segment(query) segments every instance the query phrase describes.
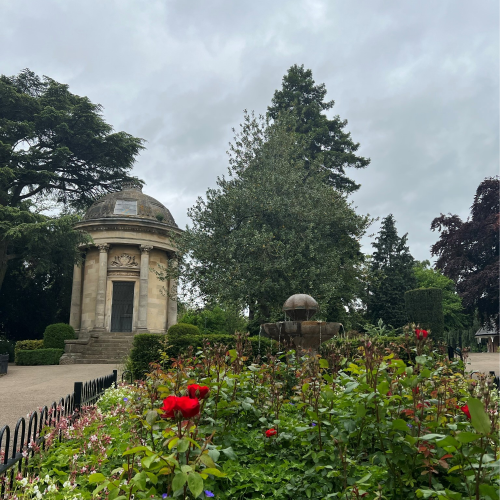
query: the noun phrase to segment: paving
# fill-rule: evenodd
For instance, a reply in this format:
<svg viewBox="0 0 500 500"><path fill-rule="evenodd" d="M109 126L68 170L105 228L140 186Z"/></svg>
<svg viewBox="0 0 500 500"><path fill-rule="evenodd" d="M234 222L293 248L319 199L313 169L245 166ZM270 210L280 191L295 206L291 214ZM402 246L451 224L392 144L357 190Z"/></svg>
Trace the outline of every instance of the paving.
<svg viewBox="0 0 500 500"><path fill-rule="evenodd" d="M469 353L466 362L466 367L467 371L474 371L489 374L490 371L495 371L496 376L500 376L500 353Z"/></svg>
<svg viewBox="0 0 500 500"><path fill-rule="evenodd" d="M112 373L113 369L117 369L120 377L124 365L110 364L84 364L41 366L18 366L9 363L7 375L0 376L0 428L7 424L13 429L18 419L39 408L57 402L73 391L74 382L86 382Z"/></svg>

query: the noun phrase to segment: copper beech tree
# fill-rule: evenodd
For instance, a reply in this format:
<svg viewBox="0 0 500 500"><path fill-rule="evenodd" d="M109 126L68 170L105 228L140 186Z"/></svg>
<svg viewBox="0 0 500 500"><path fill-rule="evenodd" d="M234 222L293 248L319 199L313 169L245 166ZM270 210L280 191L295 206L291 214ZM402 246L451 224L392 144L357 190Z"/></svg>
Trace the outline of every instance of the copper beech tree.
<svg viewBox="0 0 500 500"><path fill-rule="evenodd" d="M440 232L439 240L432 246L431 253L438 258L435 266L456 283L457 291L462 298L464 306L472 313L476 308L483 322L492 322L498 329L499 301L499 187L500 181L498 176L484 179L477 189L469 218L465 222L457 215L441 215L432 221L431 228Z"/></svg>

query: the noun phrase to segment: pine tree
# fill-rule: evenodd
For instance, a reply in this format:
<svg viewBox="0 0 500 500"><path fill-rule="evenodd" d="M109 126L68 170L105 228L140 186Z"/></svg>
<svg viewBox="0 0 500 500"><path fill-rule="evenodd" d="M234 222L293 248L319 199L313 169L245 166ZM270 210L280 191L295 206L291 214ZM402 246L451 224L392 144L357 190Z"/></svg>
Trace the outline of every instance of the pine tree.
<svg viewBox="0 0 500 500"><path fill-rule="evenodd" d="M381 319L387 324L397 328L402 326L407 322L406 318L404 292L416 288L417 282L414 273L414 259L410 253L407 244L407 233L399 238L393 215L389 214L382 222L381 228L375 242L371 244L375 249L372 260L372 271L377 277L368 299L368 315L373 324Z"/></svg>
<svg viewBox="0 0 500 500"><path fill-rule="evenodd" d="M324 84L315 85L312 75L312 71L301 66L293 65L283 78L282 90L276 90L272 101L272 105L268 107L268 117L274 120L278 120L281 114L293 114L295 132L304 138L304 148L301 155L306 167L316 162L328 173L327 182L340 191L347 193L355 191L361 187L346 176L345 168L364 168L370 163L370 159L355 155L360 145L353 141L349 132L345 131L347 120L343 120L337 115L330 119L323 113L334 106L334 101L324 101L327 91Z"/></svg>

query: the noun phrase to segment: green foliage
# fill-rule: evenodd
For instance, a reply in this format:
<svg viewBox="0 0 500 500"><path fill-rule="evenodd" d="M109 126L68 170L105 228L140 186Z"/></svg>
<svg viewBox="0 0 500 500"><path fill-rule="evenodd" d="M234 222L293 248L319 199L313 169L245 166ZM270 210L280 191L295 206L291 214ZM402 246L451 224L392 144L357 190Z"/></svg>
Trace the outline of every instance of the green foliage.
<svg viewBox="0 0 500 500"><path fill-rule="evenodd" d="M174 325L169 328L167 333L169 338L180 337L190 337L195 336L200 334L200 329L196 326L192 324L184 323L180 322Z"/></svg>
<svg viewBox="0 0 500 500"><path fill-rule="evenodd" d="M13 362L15 358L15 349L13 344L4 336L0 336L0 354L9 354L9 362Z"/></svg>
<svg viewBox="0 0 500 500"><path fill-rule="evenodd" d="M134 335L132 350L130 354L130 364L129 366L134 378L141 378L150 371L149 363L159 363L161 360L161 350L166 337L165 335L152 334L148 333Z"/></svg>
<svg viewBox="0 0 500 500"><path fill-rule="evenodd" d="M408 322L417 324L421 328L431 331L433 339L438 340L443 340L444 326L444 320L442 302L442 290L439 288L421 288L405 292L405 302Z"/></svg>
<svg viewBox="0 0 500 500"><path fill-rule="evenodd" d="M20 350L15 353L15 363L18 365L30 366L35 365L58 365L60 358L64 352L64 349L52 348L45 348L47 349L25 350Z"/></svg>
<svg viewBox="0 0 500 500"><path fill-rule="evenodd" d="M64 207L83 209L100 196L118 189L123 181L142 182L128 175L144 141L123 132L113 133L112 127L102 119L102 106L91 103L89 99L70 93L67 86L47 77L40 78L27 68L15 77L0 76L0 108L2 112L0 133L0 289L6 273L8 261L22 259L39 272L50 269L55 255L70 261L75 261L77 244L89 240L72 228L77 219L74 214L64 213L59 217L49 217L41 214L45 210Z"/></svg>
<svg viewBox="0 0 500 500"><path fill-rule="evenodd" d="M293 134L284 119L271 126L259 122L253 117L247 115L243 127L243 137L236 137L230 179L218 178L218 188L207 190L206 199L200 198L188 213L193 222L177 244L183 257L178 268L183 280L189 283L191 292L197 292L206 302L215 301L225 304L235 304L241 308L249 306L251 316L263 322L279 312L284 301L291 295L298 292L311 294L323 306L340 295L349 300L356 286L357 266L361 259L359 240L369 222L367 218L356 214L345 198L325 183L325 172L320 169L305 169L303 162L299 160L300 138ZM252 142L254 132L261 139Z"/></svg>
<svg viewBox="0 0 500 500"><path fill-rule="evenodd" d="M43 338L38 340L27 340L17 341L15 344L15 352L27 350L34 350L43 349L44 347L44 342Z"/></svg>
<svg viewBox="0 0 500 500"><path fill-rule="evenodd" d="M500 180L498 176L484 179L478 187L471 208L471 214L467 221L462 221L458 215L441 215L432 221L431 230L440 232L439 240L431 247L432 256L437 256L436 267L442 271L444 275L453 280L456 285L456 289L469 313L473 314L477 308L482 323L489 322L498 326L499 305L499 254L500 244L498 219L500 210L500 199L499 194Z"/></svg>
<svg viewBox="0 0 500 500"><path fill-rule="evenodd" d="M64 349L65 345L64 340L67 340L76 338L75 332L72 326L64 323L57 323L48 326L45 330L43 336L43 344L45 349Z"/></svg>
<svg viewBox="0 0 500 500"><path fill-rule="evenodd" d="M455 290L455 283L449 278L445 276L437 269L432 269L428 260L420 262L415 261L414 273L417 280L417 284L418 288L438 288L442 290L442 302L444 321L444 327L446 331L462 329L471 323L471 318L465 314L462 304L462 300Z"/></svg>
<svg viewBox="0 0 500 500"><path fill-rule="evenodd" d="M409 251L407 244L407 233L402 237L398 236L394 218L392 213L382 220L381 228L375 242L371 244L375 249L371 261L371 271L373 278L369 295L367 299L368 304L368 318L373 324L381 318L384 323L396 328L402 327L407 321L405 309L404 293L409 290L414 289L416 285L416 281L413 270L414 260Z"/></svg>
<svg viewBox="0 0 500 500"><path fill-rule="evenodd" d="M247 323L238 310L231 308L223 308L217 305L211 308L207 307L201 310L188 310L179 318L179 323L186 323L196 325L203 334L223 333L228 334L233 334L237 331L246 331L247 327Z"/></svg>
<svg viewBox="0 0 500 500"><path fill-rule="evenodd" d="M143 378L144 374L150 371L150 363L164 363L169 364L166 358L171 359L176 359L190 351L195 352L203 348L205 341L209 342L211 346L216 344L225 346L226 350L235 348L237 344L237 339L236 335L218 334L203 335L198 333L197 335L190 334L170 335L170 329L178 325L174 325L169 329L168 335L146 334L141 334L135 335L133 346L130 356L130 363L129 367L133 374L134 378ZM255 359L268 353L277 353L277 343L267 338L251 337L246 337L251 347L251 358Z"/></svg>
<svg viewBox="0 0 500 500"><path fill-rule="evenodd" d="M327 91L324 84L315 85L311 70L304 69L304 66L292 65L283 79L282 88L275 91L271 104L268 108L268 116L274 120L279 120L284 114L288 115L292 109L293 122L292 126L296 134L301 137L303 146L300 152L301 157L306 159L305 168L312 168L312 164L320 165L322 169L328 172L327 182L338 190L346 193L356 191L360 186L346 176L345 171L346 167L355 168L364 168L370 163L370 159L355 155L359 147L359 143L354 143L349 132L345 131L347 120L342 120L338 115L330 119L324 114L334 106L334 101L324 101Z"/></svg>
<svg viewBox="0 0 500 500"><path fill-rule="evenodd" d="M108 390L96 409L88 408L77 424L70 427L63 421L63 441L58 441L58 428L46 436L45 448L30 459L30 481L15 479L14 492L20 498L35 498L37 490L48 500L69 498L98 499L105 487L110 498L177 498L189 500L211 496L220 500L272 499L353 500L362 498L392 500L425 498L494 500L500 477L497 461L500 443L498 413L499 395L490 379L483 377L472 381L463 376L464 363L450 360L433 349L427 338L417 342L403 336L382 342L380 337L358 339L354 349L342 338L319 358L315 355L297 357L294 352L267 357L264 363L248 363L240 347L227 352L216 344L203 343L202 351L177 360L173 371L154 366L140 385ZM187 419L180 415L167 415L162 408L168 396L184 396L192 382L210 388L207 397L200 402L200 414ZM407 353L406 361L398 354Z"/></svg>

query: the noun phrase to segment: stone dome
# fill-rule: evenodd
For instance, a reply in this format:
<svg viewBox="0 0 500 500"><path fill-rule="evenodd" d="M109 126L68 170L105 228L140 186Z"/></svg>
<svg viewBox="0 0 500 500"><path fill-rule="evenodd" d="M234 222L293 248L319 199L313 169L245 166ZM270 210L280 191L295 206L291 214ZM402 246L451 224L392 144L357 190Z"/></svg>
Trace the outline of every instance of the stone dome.
<svg viewBox="0 0 500 500"><path fill-rule="evenodd" d="M282 309L293 321L308 321L318 310L319 306L315 299L309 295L305 294L296 294L289 297L285 302Z"/></svg>
<svg viewBox="0 0 500 500"><path fill-rule="evenodd" d="M124 185L121 191L107 194L92 204L84 216L84 220L92 220L105 218L118 219L128 218L133 219L145 219L166 224L170 226L177 227L177 226L169 210L161 203L152 197L142 193L142 188L131 185Z"/></svg>

